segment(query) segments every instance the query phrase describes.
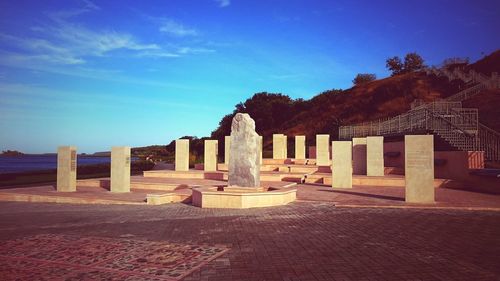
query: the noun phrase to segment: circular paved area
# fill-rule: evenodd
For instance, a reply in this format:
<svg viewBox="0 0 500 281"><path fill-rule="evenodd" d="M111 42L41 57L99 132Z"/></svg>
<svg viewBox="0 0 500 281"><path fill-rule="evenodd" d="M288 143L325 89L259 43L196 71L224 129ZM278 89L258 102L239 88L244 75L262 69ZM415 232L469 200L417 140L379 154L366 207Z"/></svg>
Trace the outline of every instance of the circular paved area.
<svg viewBox="0 0 500 281"><path fill-rule="evenodd" d="M94 237L162 242L195 245L227 245L230 250L186 276L183 280L500 280L500 212L477 211L364 208L339 208L328 202L296 202L283 207L243 210L226 210L202 209L182 204L175 204L160 206L120 206L12 203L2 202L0 206L0 242L43 234L69 235L79 237Z"/></svg>

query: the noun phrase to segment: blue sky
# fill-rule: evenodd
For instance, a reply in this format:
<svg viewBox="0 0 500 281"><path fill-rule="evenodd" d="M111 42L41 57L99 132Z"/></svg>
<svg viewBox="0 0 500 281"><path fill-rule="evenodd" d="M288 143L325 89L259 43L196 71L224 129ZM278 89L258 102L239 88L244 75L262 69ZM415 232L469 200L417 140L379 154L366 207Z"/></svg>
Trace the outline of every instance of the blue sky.
<svg viewBox="0 0 500 281"><path fill-rule="evenodd" d="M437 64L447 57L469 57L473 60L500 48L500 1L369 1L261 0L95 1L84 0L34 1L0 1L0 150L13 149L31 153L54 152L58 145L76 145L81 153L108 150L115 145L139 146L168 143L173 139L186 135L207 136L217 126L220 119L234 109L234 105L261 91L285 93L294 98L309 98L325 90L351 87L353 77L358 73L374 73L380 78L387 76L384 59L414 51L422 55L428 64Z"/></svg>

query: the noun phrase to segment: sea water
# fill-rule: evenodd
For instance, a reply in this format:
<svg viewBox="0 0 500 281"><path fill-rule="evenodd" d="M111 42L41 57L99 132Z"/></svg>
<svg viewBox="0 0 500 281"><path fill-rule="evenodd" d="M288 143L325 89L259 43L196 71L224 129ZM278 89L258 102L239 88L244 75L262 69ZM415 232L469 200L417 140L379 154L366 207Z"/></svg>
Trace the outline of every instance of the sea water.
<svg viewBox="0 0 500 281"><path fill-rule="evenodd" d="M0 156L0 174L9 173L20 172L33 171L55 169L57 168L57 155L33 155L11 156ZM83 156L77 155L77 162L78 166L106 163L110 163L111 159L110 157Z"/></svg>

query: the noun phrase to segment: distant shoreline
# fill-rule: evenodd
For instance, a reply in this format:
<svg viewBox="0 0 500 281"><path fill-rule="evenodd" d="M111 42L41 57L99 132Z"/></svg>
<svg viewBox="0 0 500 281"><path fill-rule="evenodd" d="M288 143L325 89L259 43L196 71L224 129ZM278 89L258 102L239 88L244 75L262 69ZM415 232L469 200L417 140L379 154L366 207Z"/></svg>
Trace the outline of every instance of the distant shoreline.
<svg viewBox="0 0 500 281"><path fill-rule="evenodd" d="M0 189L11 188L44 184L55 184L57 177L57 169L43 169L45 170L21 171L17 172L1 173L0 176ZM106 177L110 177L110 163L101 163L97 164L77 165L77 179L82 179ZM131 163L131 175L136 175L140 174L144 171L152 169L154 165L152 162L138 160Z"/></svg>

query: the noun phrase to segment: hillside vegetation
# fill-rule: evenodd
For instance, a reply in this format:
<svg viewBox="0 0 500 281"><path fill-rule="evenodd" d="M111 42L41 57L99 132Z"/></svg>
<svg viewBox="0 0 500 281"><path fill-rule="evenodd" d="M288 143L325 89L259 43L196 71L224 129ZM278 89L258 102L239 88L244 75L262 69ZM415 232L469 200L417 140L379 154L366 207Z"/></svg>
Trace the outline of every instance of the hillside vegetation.
<svg viewBox="0 0 500 281"><path fill-rule="evenodd" d="M337 139L339 126L359 123L398 115L409 110L412 101L419 99L429 102L455 94L466 86L462 81L448 81L445 77L428 76L422 71L418 71L396 75L386 78L360 84L346 90L333 89L321 93L308 100L300 99L292 99L288 96L281 93L257 93L245 101L236 105L234 111L222 118L218 127L212 132L210 139L219 139L219 154L222 159L224 151L224 136L229 135L232 119L235 114L240 112L249 114L255 120L257 132L264 137L264 156L269 158L272 147L272 133L283 133L289 136L289 145L293 145L293 136L298 135L306 135L307 145L314 145L315 135L321 133L330 134L333 139ZM463 106L479 108L480 112L480 121L495 129L500 131L500 97L499 90L491 90L487 93L481 94L465 102ZM489 76L493 71L500 72L500 49L490 55L472 64L466 66L466 70L473 69ZM136 153L158 155L164 159L172 160L174 156L175 146L173 140L169 145L140 148L136 148ZM183 137L191 139L192 163L202 161L203 149L203 141L209 138ZM289 149L289 153L293 153L293 149Z"/></svg>

